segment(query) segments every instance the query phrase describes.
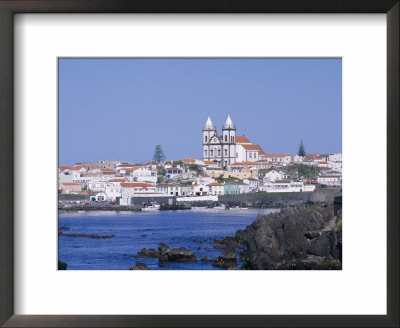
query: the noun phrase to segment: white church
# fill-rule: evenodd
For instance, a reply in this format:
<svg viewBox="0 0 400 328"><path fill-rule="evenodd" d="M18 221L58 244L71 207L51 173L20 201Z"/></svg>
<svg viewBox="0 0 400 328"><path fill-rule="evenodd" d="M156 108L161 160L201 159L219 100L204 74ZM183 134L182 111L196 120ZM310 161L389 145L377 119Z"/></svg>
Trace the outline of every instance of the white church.
<svg viewBox="0 0 400 328"><path fill-rule="evenodd" d="M203 134L202 149L203 147L203 160L217 163L220 168L225 168L235 163L242 162L256 162L264 159L265 154L260 146L253 144L244 136L236 136L236 128L229 115L222 129L222 135L218 135L217 131L209 116L202 130Z"/></svg>

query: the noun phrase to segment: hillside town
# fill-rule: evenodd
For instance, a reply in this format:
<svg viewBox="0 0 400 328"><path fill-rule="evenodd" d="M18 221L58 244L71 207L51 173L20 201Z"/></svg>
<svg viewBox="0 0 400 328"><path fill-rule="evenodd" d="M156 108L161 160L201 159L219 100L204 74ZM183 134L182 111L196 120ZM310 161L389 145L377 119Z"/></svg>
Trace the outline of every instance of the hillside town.
<svg viewBox="0 0 400 328"><path fill-rule="evenodd" d="M340 188L342 184L342 153L306 154L302 144L297 154L285 153L276 154L266 153L260 145L252 142L244 135L236 135L236 128L229 115L219 135L209 116L202 130L202 159L186 158L171 160L166 160L161 146L157 145L153 160L145 163L133 163L128 161L100 160L94 163L77 162L73 166L65 165L58 165L58 184L59 194L77 194L89 196L91 202L110 202L121 205L134 205L134 199L138 197L167 197L174 196L178 201L203 200L214 200L223 195L265 192L269 193L284 192L312 192L320 188Z"/></svg>

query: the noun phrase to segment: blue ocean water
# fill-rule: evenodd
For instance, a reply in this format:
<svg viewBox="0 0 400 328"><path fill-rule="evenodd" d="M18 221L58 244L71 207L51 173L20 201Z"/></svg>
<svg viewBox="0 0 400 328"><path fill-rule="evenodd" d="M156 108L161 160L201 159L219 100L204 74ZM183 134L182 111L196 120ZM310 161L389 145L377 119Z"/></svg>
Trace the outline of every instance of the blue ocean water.
<svg viewBox="0 0 400 328"><path fill-rule="evenodd" d="M240 210L193 209L191 210L169 211L133 212L100 212L96 211L79 213L60 213L58 225L70 228L64 233L75 233L107 235L115 234L115 238L107 239L95 239L91 238L59 236L58 241L58 248L59 260L68 263L68 270L127 270L138 261L144 263L153 270L219 270L208 262L198 261L203 256L207 256L210 260L218 257L223 250L213 248L214 239L233 235L239 229L243 229L254 221L258 213L266 214L279 209L244 209ZM198 262L189 263L185 262L162 262L161 267L158 259L137 258L132 257L143 248L153 248L157 250L159 242L163 242L172 248L183 247L194 252Z"/></svg>

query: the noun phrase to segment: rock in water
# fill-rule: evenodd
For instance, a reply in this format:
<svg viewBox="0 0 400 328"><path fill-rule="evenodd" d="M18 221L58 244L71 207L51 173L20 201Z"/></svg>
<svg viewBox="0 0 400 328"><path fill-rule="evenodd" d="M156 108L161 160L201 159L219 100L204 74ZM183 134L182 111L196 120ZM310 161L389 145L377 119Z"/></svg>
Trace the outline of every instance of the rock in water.
<svg viewBox="0 0 400 328"><path fill-rule="evenodd" d="M136 264L136 266L132 267L131 266L129 270L151 270L151 269L147 267L144 263L140 262L137 261Z"/></svg>
<svg viewBox="0 0 400 328"><path fill-rule="evenodd" d="M184 247L172 249L164 243L160 242L158 248L160 255L159 259L163 261L167 261L188 262L195 262L196 258L193 252L188 250Z"/></svg>
<svg viewBox="0 0 400 328"><path fill-rule="evenodd" d="M162 260L168 260L168 252L172 250L167 246L167 245L162 242L160 242L158 246L158 250L160 254L159 259Z"/></svg>
<svg viewBox="0 0 400 328"><path fill-rule="evenodd" d="M58 261L58 270L67 270L67 263L60 261Z"/></svg>
<svg viewBox="0 0 400 328"><path fill-rule="evenodd" d="M173 249L168 252L168 261L188 262L195 262L196 260L196 258L193 252L188 250L183 247L179 248L177 248Z"/></svg>
<svg viewBox="0 0 400 328"><path fill-rule="evenodd" d="M235 248L231 245L228 245L226 248L217 259L212 261L212 265L216 267L221 267L231 269L237 268L237 252Z"/></svg>
<svg viewBox="0 0 400 328"><path fill-rule="evenodd" d="M160 253L154 249L150 248L151 249L147 249L143 248L142 250L138 252L136 256L133 257L140 258L158 258L160 257Z"/></svg>

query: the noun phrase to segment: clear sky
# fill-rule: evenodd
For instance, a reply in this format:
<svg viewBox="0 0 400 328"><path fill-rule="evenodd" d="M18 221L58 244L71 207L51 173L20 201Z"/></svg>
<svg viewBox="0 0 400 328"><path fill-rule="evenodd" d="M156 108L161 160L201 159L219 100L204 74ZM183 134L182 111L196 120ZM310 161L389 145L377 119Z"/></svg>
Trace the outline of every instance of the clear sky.
<svg viewBox="0 0 400 328"><path fill-rule="evenodd" d="M254 143L259 144L266 153L296 153L301 139L307 153L333 153L342 151L342 59L238 59L59 59L59 163L71 165L77 162L94 162L98 160L126 160L138 163L151 160L157 143L162 146L167 159L181 159L185 157L201 158L202 129L209 115L219 132L229 113L237 129L237 135L244 135Z"/></svg>

